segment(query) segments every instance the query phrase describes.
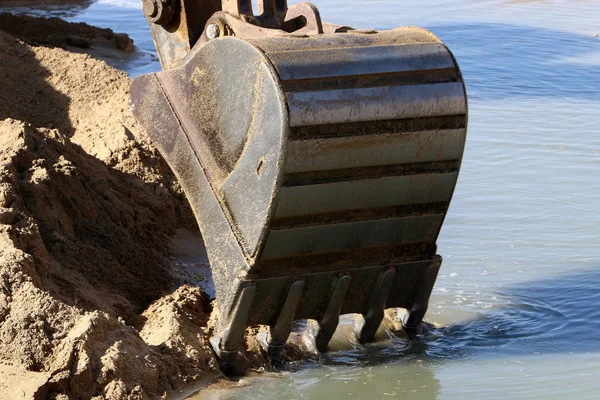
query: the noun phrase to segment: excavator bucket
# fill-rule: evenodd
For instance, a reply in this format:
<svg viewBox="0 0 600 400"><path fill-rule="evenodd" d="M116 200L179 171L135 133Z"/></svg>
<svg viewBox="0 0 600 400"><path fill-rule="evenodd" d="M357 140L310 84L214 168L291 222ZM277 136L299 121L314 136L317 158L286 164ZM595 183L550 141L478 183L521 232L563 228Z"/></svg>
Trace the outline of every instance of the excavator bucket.
<svg viewBox="0 0 600 400"><path fill-rule="evenodd" d="M466 91L457 63L446 46L429 31L411 26L387 31L359 30L322 23L315 7L305 2L288 8L282 0L263 1L260 15L253 16L250 1L223 0L195 19L192 11L211 2L170 2L146 0L144 7L152 28L164 71L137 77L131 87L133 112L181 182L197 219L210 260L219 314L212 347L225 359L237 353L248 325L269 325L272 354L286 342L295 320L308 319L317 320L316 347L324 352L342 314L356 313L364 316L356 331L361 342L371 342L387 308L406 308L405 328L411 330L421 325L442 259L436 253L436 242L456 185L466 137L467 113ZM167 17L160 18L168 4Z"/></svg>

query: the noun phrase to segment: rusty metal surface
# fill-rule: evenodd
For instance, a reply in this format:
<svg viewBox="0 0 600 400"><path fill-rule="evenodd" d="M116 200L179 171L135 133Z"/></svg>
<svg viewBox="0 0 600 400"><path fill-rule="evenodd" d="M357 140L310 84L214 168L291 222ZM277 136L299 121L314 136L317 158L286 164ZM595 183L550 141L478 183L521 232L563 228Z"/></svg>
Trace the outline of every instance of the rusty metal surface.
<svg viewBox="0 0 600 400"><path fill-rule="evenodd" d="M263 0L258 3L258 15L253 12L251 0L144 0L143 9L150 26L163 69L168 70L181 66L186 63L186 57L196 43L203 44L218 37L231 36L250 38L293 35L300 36L323 33L323 26L317 8L310 3L297 3L288 8L286 0ZM340 26L334 25L327 25L328 31L333 33Z"/></svg>
<svg viewBox="0 0 600 400"><path fill-rule="evenodd" d="M302 3L288 8L285 1L265 1L259 16L254 16L248 1L228 2L204 21L216 25L209 38L204 32L175 69L136 78L131 88L134 112L181 182L199 223L213 271L220 313L213 344L225 360L233 357L247 325L263 324L272 327L271 354L285 342L294 319L313 319L319 321L316 337L318 349L325 350L341 314L358 313L364 317L356 332L362 343L371 340L387 307L407 308L406 328L416 329L421 322L441 263L435 245L456 184L466 137L467 113L466 93L458 66L448 49L431 33L419 28L403 28L382 32L322 33L348 30L321 23L316 7ZM301 16L307 23L291 33L284 30L286 23Z"/></svg>
<svg viewBox="0 0 600 400"><path fill-rule="evenodd" d="M158 53L162 68L166 70L179 66L203 33L205 25L209 18L216 12L221 10L221 0L171 0L174 4L172 9L173 14L169 19L169 23L163 23L148 14L146 4L149 3L162 3L162 0L144 0L144 10L146 17L149 21L155 44Z"/></svg>

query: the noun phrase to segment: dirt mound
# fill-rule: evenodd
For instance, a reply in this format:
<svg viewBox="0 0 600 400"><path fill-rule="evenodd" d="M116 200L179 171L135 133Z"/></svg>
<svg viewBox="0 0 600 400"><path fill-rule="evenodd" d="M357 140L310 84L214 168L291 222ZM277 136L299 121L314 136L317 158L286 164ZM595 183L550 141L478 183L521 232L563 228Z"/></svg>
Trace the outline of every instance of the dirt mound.
<svg viewBox="0 0 600 400"><path fill-rule="evenodd" d="M1 69L2 94L13 93L10 99L1 99L0 106L11 117L38 127L46 125L56 129L37 131L23 127L26 142L13 152L21 154L13 163L16 170L25 171L15 183L29 212L36 217L42 237L52 256L71 270L82 269L86 282L97 288L112 288L116 297L103 302L121 303L121 310L129 314L141 312L150 300L158 297L157 290L166 290L169 284L163 261L168 249L168 238L175 232L178 206L185 203L176 183L163 161L151 147L127 106L129 77L87 56L69 54L61 50L26 46L5 35L0 35L0 62L8 68ZM122 302L123 293L138 293L139 301ZM108 311L115 310L108 303L104 308L96 301L90 306ZM58 271L55 275L66 279L64 271ZM15 127L5 125L4 130L14 131ZM61 286L71 287L72 282L68 281ZM102 268L91 265L96 262L102 264ZM88 266L81 266L83 259ZM148 244L140 248L139 243Z"/></svg>
<svg viewBox="0 0 600 400"><path fill-rule="evenodd" d="M31 45L66 48L71 47L83 48L98 47L113 48L128 52L132 52L134 48L133 42L127 34L117 34L110 29L97 28L84 23L70 23L58 18L44 18L21 15L15 15L8 13L0 13L0 30Z"/></svg>
<svg viewBox="0 0 600 400"><path fill-rule="evenodd" d="M4 153L11 151L8 176L12 178L8 195L10 200L23 204L23 211L34 217L36 228L44 245L35 250L33 245L27 246L38 259L45 260L50 255L56 263L48 262L41 276L43 287L51 285L61 299L88 310L101 310L121 315L130 320L139 313L152 301L168 290L170 279L163 262L168 250L168 238L175 228L175 200L160 186L149 185L134 176L109 168L99 160L91 156L55 130L34 130L31 126L6 119L0 127L3 133L0 143ZM14 224L19 218L13 217L8 223Z"/></svg>
<svg viewBox="0 0 600 400"><path fill-rule="evenodd" d="M207 321L209 308L205 297L199 289L183 287L168 295L172 279L166 261L170 238L180 226L193 226L193 218L175 179L130 113L127 102L129 77L86 55L73 54L57 48L32 47L0 31L0 392L0 398L14 398L16 387L32 398L88 399L92 398L127 399L156 397L201 377L214 380L219 375L217 363L206 342L206 332L191 321ZM155 299L159 301L146 310Z"/></svg>

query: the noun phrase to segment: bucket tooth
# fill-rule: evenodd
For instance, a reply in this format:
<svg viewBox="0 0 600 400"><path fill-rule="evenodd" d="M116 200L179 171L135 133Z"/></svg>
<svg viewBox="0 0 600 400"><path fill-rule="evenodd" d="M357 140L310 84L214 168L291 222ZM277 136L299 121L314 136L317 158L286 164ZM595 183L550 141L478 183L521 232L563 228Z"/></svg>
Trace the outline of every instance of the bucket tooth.
<svg viewBox="0 0 600 400"><path fill-rule="evenodd" d="M363 314L363 323L357 331L357 335L359 339L360 343L364 344L372 341L384 317L387 299L395 280L395 269L389 269L380 273L375 283L372 287L366 305L366 310Z"/></svg>
<svg viewBox="0 0 600 400"><path fill-rule="evenodd" d="M248 284L241 291L241 293L235 304L235 306L229 315L228 322L222 332L220 342L219 341L217 352L230 353L234 353L238 351L243 341L246 325L250 310L252 306L256 292L256 286L252 284Z"/></svg>
<svg viewBox="0 0 600 400"><path fill-rule="evenodd" d="M268 352L271 357L277 357L280 353L283 346L287 340L292 330L295 314L301 299L303 292L305 283L303 280L299 280L292 283L289 290L287 297L275 325L271 328L271 339L269 345Z"/></svg>
<svg viewBox="0 0 600 400"><path fill-rule="evenodd" d="M411 306L407 308L407 312L404 317L402 323L405 330L410 336L418 333L428 308L430 296L441 265L441 261L432 263L427 269L418 285L419 289L413 299Z"/></svg>
<svg viewBox="0 0 600 400"><path fill-rule="evenodd" d="M239 0L227 11L213 0L213 14L205 15L201 34L191 13L193 0L172 0L186 16L152 29L165 71L136 77L131 87L132 111L179 180L198 222L211 266L219 312L211 344L226 364L234 361L247 326L264 325L272 328L268 352L276 357L287 340L294 320L318 320L315 342L319 351L325 351L342 314L363 314L363 324L356 330L361 343L372 341L387 308L406 308L408 312L403 324L408 331L417 331L423 319L441 262L435 246L458 179L467 131L467 102L465 86L458 65L448 48L431 32L413 26L386 31L358 31L321 23L316 7L302 3L287 7L284 1L266 4L261 15L251 15L250 0ZM179 43L183 31L196 33L184 43Z"/></svg>
<svg viewBox="0 0 600 400"><path fill-rule="evenodd" d="M328 305L323 316L318 325L318 331L315 336L317 350L323 352L327 351L328 345L336 330L339 322L340 313L349 287L351 282L351 277L348 275L344 275L335 278L332 291Z"/></svg>

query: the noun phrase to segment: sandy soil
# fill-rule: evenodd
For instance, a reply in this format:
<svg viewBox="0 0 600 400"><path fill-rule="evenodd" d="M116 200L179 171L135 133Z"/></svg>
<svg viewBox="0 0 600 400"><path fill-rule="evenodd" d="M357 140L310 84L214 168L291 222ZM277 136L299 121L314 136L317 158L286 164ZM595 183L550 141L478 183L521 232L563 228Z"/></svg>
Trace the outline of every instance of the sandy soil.
<svg viewBox="0 0 600 400"><path fill-rule="evenodd" d="M2 6L2 0L0 0L0 29L14 37L32 46L43 46L55 48L60 48L77 53L88 54L97 59L103 60L117 68L122 68L148 56L147 54L137 52L133 40L126 34L115 33L110 29L104 29L91 26L84 23L69 23L58 18L45 18L11 14L3 11Z"/></svg>
<svg viewBox="0 0 600 400"><path fill-rule="evenodd" d="M0 398L113 399L155 398L198 379L216 380L221 377L216 360L208 345L206 327L210 306L200 289L184 286L169 294L172 281L167 258L171 237L180 226L195 229L191 213L176 181L129 111L127 93L130 81L126 75L87 55L69 53L60 48L33 47L0 30Z"/></svg>

